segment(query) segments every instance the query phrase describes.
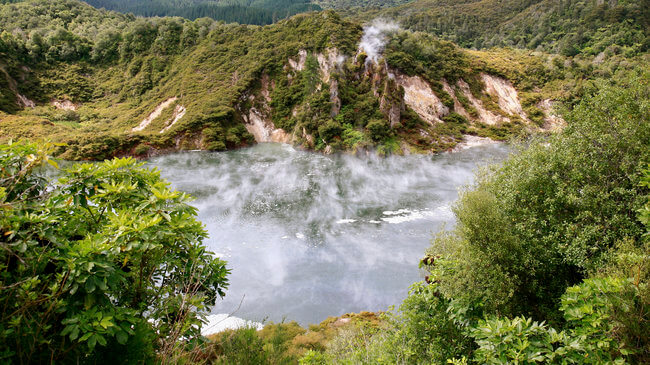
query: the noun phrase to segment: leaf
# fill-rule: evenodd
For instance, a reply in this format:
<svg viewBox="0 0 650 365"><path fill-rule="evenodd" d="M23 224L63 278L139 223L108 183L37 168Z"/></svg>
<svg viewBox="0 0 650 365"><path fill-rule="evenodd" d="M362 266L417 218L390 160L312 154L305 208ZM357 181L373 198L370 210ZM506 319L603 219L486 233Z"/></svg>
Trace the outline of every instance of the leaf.
<svg viewBox="0 0 650 365"><path fill-rule="evenodd" d="M123 345L126 344L126 343L128 339L128 335L127 333L123 331L119 331L116 335L116 339L118 343Z"/></svg>
<svg viewBox="0 0 650 365"><path fill-rule="evenodd" d="M87 333L85 333L79 340L79 342L83 342L89 339L93 334L94 333L89 332Z"/></svg>
<svg viewBox="0 0 650 365"><path fill-rule="evenodd" d="M89 277L85 284L85 288L88 293L92 293L95 289L96 286L95 283L94 279L91 277L90 279Z"/></svg>
<svg viewBox="0 0 650 365"><path fill-rule="evenodd" d="M75 327L70 334L70 336L69 336L71 340L75 340L78 337L79 333L79 328L80 327L76 326Z"/></svg>
<svg viewBox="0 0 650 365"><path fill-rule="evenodd" d="M113 326L113 324L111 320L112 317L104 317L100 322L100 326L101 326L105 329L106 329Z"/></svg>
<svg viewBox="0 0 650 365"><path fill-rule="evenodd" d="M97 341L97 335L93 334L88 338L88 345L92 350L95 346Z"/></svg>
<svg viewBox="0 0 650 365"><path fill-rule="evenodd" d="M100 345L105 346L106 346L107 342L105 338L102 336L98 334L96 335L97 341Z"/></svg>

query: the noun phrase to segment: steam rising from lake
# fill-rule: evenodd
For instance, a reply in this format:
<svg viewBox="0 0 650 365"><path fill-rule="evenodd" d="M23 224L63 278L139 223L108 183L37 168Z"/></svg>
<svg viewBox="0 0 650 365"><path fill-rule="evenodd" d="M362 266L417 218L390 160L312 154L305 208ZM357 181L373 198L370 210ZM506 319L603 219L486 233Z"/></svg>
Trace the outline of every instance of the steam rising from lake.
<svg viewBox="0 0 650 365"><path fill-rule="evenodd" d="M231 313L244 297L241 307L234 315L251 321L294 319L303 324L318 323L327 317L365 310L386 310L388 306L398 304L406 295L410 284L422 279L417 265L434 232L454 219L449 207L457 197L457 188L471 181L475 166L490 161L501 161L507 154L507 148L501 145L481 146L451 154L381 158L372 157L328 156L296 150L287 145L261 144L251 148L221 153L195 152L170 155L152 160L175 188L191 193L198 199L193 204L199 208L199 219L205 224L210 236L206 243L210 249L226 260L232 272L225 300L219 301L212 313Z"/></svg>

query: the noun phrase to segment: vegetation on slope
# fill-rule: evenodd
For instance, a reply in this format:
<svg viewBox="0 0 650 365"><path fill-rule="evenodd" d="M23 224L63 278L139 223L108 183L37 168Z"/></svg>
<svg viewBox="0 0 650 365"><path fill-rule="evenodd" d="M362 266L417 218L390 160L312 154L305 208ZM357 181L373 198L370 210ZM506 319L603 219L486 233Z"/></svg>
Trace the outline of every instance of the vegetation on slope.
<svg viewBox="0 0 650 365"><path fill-rule="evenodd" d="M315 11L321 10L320 6L311 3L307 0L257 0L253 1L247 0L156 0L152 1L114 0L88 0L87 3L95 7L143 16L178 16L193 20L198 18L207 17L220 21L248 24L266 25L302 12Z"/></svg>
<svg viewBox="0 0 650 365"><path fill-rule="evenodd" d="M188 110L181 130L171 132L176 135L181 134L184 141L199 141L216 149L231 148L252 143L252 137L245 130L234 108L242 94L251 88L265 69L277 70L301 49L317 50L331 46L351 53L361 28L342 21L332 13L306 17L297 17L270 28L222 24L204 18L191 22L178 18L133 18L110 12L102 12L74 1L58 1L48 4L27 2L2 6L2 29L29 29L30 34L4 32L0 52L8 56L7 68L12 78L34 80L35 85L28 89L18 88L23 95L43 103L60 98L83 104L70 119L58 124L50 107L37 108L28 112L29 120L19 116L6 116L2 129L6 131L4 136L35 138L45 136L69 143L67 158L91 158L100 159L121 153L130 153L143 140L161 148L179 148L169 134L165 135L156 132L132 133L131 128L139 124L159 103L176 94ZM53 124L63 130L58 136L49 128ZM88 46L72 52L70 46L84 45ZM75 138L65 138L65 134L74 134ZM40 39L44 39L43 46L37 46ZM106 26L96 29L103 21Z"/></svg>
<svg viewBox="0 0 650 365"><path fill-rule="evenodd" d="M505 46L532 49L570 56L578 54L595 55L604 52L623 53L630 56L646 52L649 46L650 18L648 1L619 0L609 1L589 0L585 1L571 0L418 0L399 6L385 9L381 11L359 12L356 16L368 19L379 16L396 20L407 29L427 32L465 47L478 49Z"/></svg>
<svg viewBox="0 0 650 365"><path fill-rule="evenodd" d="M330 151L375 148L381 153L447 151L468 134L504 140L544 127L549 110L543 110L539 104L551 100L573 103L590 88L590 80L609 77L617 71L634 68L647 60L646 54L630 58L615 52L594 58L590 56L571 57L504 49L470 52L424 33L400 32L389 35L383 61L368 69L357 47L362 31L360 25L328 12L297 16L266 27L225 24L205 18L190 21L180 18L140 18L96 9L74 0L59 0L50 2L28 1L0 6L0 94L0 110L4 111L1 138L47 138L68 144L55 152L69 159L99 159L124 155L144 156L162 151L189 149L221 150L254 144L254 138L243 125L250 122L250 110L284 130L295 143L311 149ZM451 112L440 116L446 123L428 123L402 102L403 88L388 81L394 71L423 78ZM481 72L502 77L515 83L527 119L507 115L484 90ZM488 110L511 121L494 125L473 122L479 114L454 82L461 80L469 84L472 96L482 102ZM344 59L333 66L329 82L324 74L322 60L332 49ZM305 69L293 69L288 60L296 60L305 51ZM460 115L453 100L455 95L467 113ZM67 111L52 107L51 103L68 103ZM25 98L36 102L36 108L24 108ZM449 82L456 95L447 94L443 83ZM134 130L152 114L153 120ZM183 110L179 123L173 122ZM161 113L151 114L160 105Z"/></svg>

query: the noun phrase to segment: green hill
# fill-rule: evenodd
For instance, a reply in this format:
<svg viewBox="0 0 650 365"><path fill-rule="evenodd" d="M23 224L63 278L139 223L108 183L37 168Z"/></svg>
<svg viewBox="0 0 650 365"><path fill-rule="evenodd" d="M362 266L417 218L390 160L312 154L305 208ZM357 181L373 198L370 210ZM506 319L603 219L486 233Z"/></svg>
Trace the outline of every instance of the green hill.
<svg viewBox="0 0 650 365"><path fill-rule="evenodd" d="M178 16L193 20L202 17L209 17L216 20L222 20L226 22L233 22L262 25L272 23L295 14L310 11L321 10L320 6L311 3L307 0L171 0L135 1L123 0L88 0L87 3L95 7L143 16Z"/></svg>
<svg viewBox="0 0 650 365"><path fill-rule="evenodd" d="M0 6L0 82L1 138L47 138L68 144L59 151L67 159L100 159L117 155L146 156L172 150L195 149L222 150L268 141L281 141L324 152L374 149L382 153L436 152L452 149L469 135L501 140L550 130L562 124L552 107L555 101L571 102L594 89L589 80L606 77L644 62L644 55L631 58L613 53L598 60L503 49L469 51L425 33L399 31L379 22L368 26L367 33L384 42L385 49L370 50L359 46L368 42L361 24L330 11L296 16L269 26L226 24L203 18L192 21L178 17L142 18L94 8L76 0L28 1Z"/></svg>
<svg viewBox="0 0 650 365"><path fill-rule="evenodd" d="M608 52L621 52L632 55L648 51L650 26L650 3L646 0L622 0L610 1L588 0L584 1L574 0L417 0L400 6L384 9L380 11L360 12L357 16L367 19L379 16L397 20L405 28L417 31L424 31L454 42L464 47L483 48L499 46L508 46L532 49L572 56L579 53L595 55L609 48Z"/></svg>

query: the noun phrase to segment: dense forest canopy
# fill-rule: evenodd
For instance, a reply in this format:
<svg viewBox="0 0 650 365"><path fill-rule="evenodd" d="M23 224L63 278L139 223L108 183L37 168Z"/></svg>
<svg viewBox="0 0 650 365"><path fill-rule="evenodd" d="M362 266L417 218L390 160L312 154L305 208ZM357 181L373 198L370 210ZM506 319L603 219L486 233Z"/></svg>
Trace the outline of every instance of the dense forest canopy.
<svg viewBox="0 0 650 365"><path fill-rule="evenodd" d="M646 0L620 0L610 1L588 0L506 0L418 0L398 6L387 8L380 11L358 11L353 15L368 19L379 16L396 20L405 28L418 31L424 31L454 42L462 46L480 49L498 46L507 46L540 50L572 56L580 53L594 55L604 51L611 52L623 52L630 55L646 52L650 44L650 3Z"/></svg>
<svg viewBox="0 0 650 365"><path fill-rule="evenodd" d="M311 3L307 0L174 0L139 1L123 0L88 0L87 3L95 7L143 16L180 16L191 20L203 17L209 17L216 20L249 24L270 24L298 13L309 11L321 10L320 6Z"/></svg>

